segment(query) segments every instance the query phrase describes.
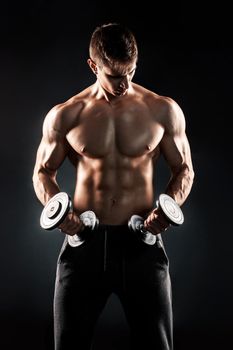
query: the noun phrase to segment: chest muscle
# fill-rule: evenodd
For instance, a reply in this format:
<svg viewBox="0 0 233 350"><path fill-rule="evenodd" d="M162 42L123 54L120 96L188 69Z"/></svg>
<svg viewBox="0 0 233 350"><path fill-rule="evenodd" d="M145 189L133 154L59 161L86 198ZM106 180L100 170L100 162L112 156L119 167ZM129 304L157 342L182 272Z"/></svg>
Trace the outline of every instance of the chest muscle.
<svg viewBox="0 0 233 350"><path fill-rule="evenodd" d="M154 150L157 146L162 137L163 131L162 127L152 119L152 117L141 112L133 113L127 111L117 115L118 116L106 113L95 113L86 115L80 119L79 125L75 126L69 133L67 136L68 141L74 150L78 153L94 158L102 158L112 153L117 152L127 157L138 157Z"/></svg>

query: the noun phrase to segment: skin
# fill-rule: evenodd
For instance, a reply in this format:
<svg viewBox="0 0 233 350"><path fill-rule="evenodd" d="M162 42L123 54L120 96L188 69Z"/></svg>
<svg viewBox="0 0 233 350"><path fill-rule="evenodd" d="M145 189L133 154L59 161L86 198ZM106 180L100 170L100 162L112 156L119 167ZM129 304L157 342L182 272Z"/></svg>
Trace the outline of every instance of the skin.
<svg viewBox="0 0 233 350"><path fill-rule="evenodd" d="M95 83L65 102L55 106L47 113L43 125L43 135L37 153L33 176L33 183L36 195L43 205L54 195L60 191L56 178L57 172L67 156L75 168L77 177L73 200L73 209L59 227L62 232L69 235L73 235L83 230L84 227L78 216L86 210L93 210L99 219L100 223L112 225L126 224L131 215L135 214L143 216L145 227L154 234L164 232L169 227L169 223L160 210L154 208L155 189L153 183L157 161L160 155L164 156L170 170L171 176L164 192L171 196L181 207L187 198L191 190L194 176L189 143L185 131L185 118L181 109L173 99L159 95L139 85L132 82L136 67L136 60L123 64L116 62L113 66L99 64L97 60L88 59L88 63L96 78Z"/></svg>

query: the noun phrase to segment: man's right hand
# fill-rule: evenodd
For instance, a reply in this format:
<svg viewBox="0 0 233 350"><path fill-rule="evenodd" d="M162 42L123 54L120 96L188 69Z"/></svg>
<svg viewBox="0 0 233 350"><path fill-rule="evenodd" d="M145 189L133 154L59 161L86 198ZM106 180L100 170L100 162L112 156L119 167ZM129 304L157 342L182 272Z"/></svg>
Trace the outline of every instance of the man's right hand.
<svg viewBox="0 0 233 350"><path fill-rule="evenodd" d="M74 211L70 211L67 215L64 220L58 227L60 231L68 235L72 236L81 232L84 230L85 226L78 216Z"/></svg>

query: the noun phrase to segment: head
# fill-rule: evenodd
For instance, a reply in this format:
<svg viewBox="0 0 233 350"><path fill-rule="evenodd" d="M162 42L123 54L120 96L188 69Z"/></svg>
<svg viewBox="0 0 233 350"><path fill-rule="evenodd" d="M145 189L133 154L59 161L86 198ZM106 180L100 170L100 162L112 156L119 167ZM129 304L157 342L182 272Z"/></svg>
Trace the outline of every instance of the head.
<svg viewBox="0 0 233 350"><path fill-rule="evenodd" d="M127 90L135 72L138 55L138 50L136 40L134 34L127 28L121 24L113 23L105 24L96 28L91 37L89 49L90 58L88 59L88 63L94 74L96 74L98 80L101 86L109 93L117 96L125 94Z"/></svg>

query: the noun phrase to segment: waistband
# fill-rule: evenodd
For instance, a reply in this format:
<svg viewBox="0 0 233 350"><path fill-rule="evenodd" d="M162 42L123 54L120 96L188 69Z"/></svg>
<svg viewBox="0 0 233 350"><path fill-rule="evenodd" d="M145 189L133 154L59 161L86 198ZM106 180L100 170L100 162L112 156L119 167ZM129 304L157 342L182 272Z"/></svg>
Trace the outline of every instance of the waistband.
<svg viewBox="0 0 233 350"><path fill-rule="evenodd" d="M133 232L132 229L128 226L128 224L115 225L105 224L98 224L97 228L94 230L99 231L112 233L116 233L115 232L118 234L122 232ZM161 234L157 234L156 236L156 240L162 240ZM133 233L137 233L140 234L140 231L137 231Z"/></svg>
<svg viewBox="0 0 233 350"><path fill-rule="evenodd" d="M120 232L123 231L129 231L130 229L128 225L129 224L112 225L114 224L100 224L102 223L98 224L97 229L96 227L97 232L99 230L116 231Z"/></svg>
<svg viewBox="0 0 233 350"><path fill-rule="evenodd" d="M123 227L121 228L126 227L128 228L128 224L118 224L120 225L116 224L117 225L113 224L103 224L99 223L98 226L101 227L107 227L111 228L120 227L118 228Z"/></svg>

